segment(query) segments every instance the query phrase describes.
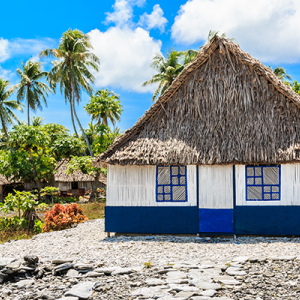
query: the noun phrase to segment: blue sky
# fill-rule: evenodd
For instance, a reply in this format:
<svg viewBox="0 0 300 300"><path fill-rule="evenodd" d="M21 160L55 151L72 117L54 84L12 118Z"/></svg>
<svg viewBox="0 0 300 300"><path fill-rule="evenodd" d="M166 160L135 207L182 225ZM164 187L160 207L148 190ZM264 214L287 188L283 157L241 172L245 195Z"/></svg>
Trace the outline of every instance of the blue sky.
<svg viewBox="0 0 300 300"><path fill-rule="evenodd" d="M194 0L184 1L175 0L171 2L166 0L119 0L111 1L107 0L82 2L77 0L54 1L45 3L38 1L30 1L30 5L23 1L16 0L12 2L6 1L1 4L2 11L7 12L0 16L0 76L9 80L14 84L19 81L15 71L25 61L31 57L35 60L39 60L38 55L42 49L57 47L62 33L70 28L77 28L90 35L95 53L101 61L100 72L96 74L95 89L108 88L121 96L121 101L124 109L121 121L118 125L123 131L131 127L152 104L151 99L155 87L140 87L143 82L152 77L154 71L148 66L155 53L165 53L171 48L180 50L195 49L203 45L210 29L225 32L228 37L234 37L244 50L267 65L284 67L293 78L300 81L300 1L294 0ZM35 116L42 116L47 123L57 122L72 130L69 108L61 94L57 93L48 97L48 107L36 112ZM90 120L83 108L89 99L88 95L83 95L81 104L77 107L78 114L85 128ZM50 70L51 66L49 59L42 59L45 70ZM26 120L26 114L19 113L18 118Z"/></svg>

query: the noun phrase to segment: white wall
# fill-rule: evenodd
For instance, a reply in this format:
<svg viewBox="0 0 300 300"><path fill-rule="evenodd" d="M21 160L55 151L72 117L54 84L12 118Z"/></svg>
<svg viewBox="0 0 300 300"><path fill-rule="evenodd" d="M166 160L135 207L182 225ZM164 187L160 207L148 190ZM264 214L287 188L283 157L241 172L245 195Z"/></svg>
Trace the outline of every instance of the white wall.
<svg viewBox="0 0 300 300"><path fill-rule="evenodd" d="M188 202L156 202L156 166L130 166L108 165L107 188L107 206L197 206L196 187L196 166L187 166L187 176Z"/></svg>
<svg viewBox="0 0 300 300"><path fill-rule="evenodd" d="M233 208L233 165L224 165L218 166L199 166L199 208Z"/></svg>
<svg viewBox="0 0 300 300"><path fill-rule="evenodd" d="M245 193L246 189L245 178L245 165L236 165L236 205L243 206L275 206L296 205L300 205L300 163L294 163L292 164L281 164L281 190L280 201L246 201L246 197Z"/></svg>

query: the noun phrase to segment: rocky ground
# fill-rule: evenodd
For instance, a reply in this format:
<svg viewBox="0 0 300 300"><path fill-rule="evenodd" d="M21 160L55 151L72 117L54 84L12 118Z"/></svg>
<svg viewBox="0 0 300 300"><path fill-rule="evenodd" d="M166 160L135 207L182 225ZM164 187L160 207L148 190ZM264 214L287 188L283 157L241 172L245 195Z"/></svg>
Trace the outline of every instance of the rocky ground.
<svg viewBox="0 0 300 300"><path fill-rule="evenodd" d="M39 234L30 240L12 241L0 246L0 299L14 300L41 299L53 300L62 298L71 300L86 299L175 299L179 300L188 299L196 300L221 299L300 299L300 269L299 238L241 237L235 238L200 238L193 236L158 236L116 237L106 238L103 220L95 220L81 224L75 228L57 232Z"/></svg>

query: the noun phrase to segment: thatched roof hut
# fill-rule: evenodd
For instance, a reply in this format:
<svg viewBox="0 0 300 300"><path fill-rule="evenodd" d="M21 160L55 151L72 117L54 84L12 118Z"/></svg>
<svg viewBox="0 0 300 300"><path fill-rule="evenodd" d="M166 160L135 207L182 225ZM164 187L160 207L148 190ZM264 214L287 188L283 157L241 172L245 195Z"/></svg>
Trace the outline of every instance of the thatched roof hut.
<svg viewBox="0 0 300 300"><path fill-rule="evenodd" d="M239 46L226 39L215 36L212 41L203 47L194 61L187 66L166 91L137 122L134 126L116 139L109 149L98 158L108 163L108 176L106 218L106 231L140 233L196 233L300 235L300 116L300 96L278 79L271 69L241 50Z"/></svg>
<svg viewBox="0 0 300 300"><path fill-rule="evenodd" d="M227 40L216 36L211 42L205 45L193 62L187 66L166 91L137 122L134 126L121 135L105 153L101 155L101 159L110 164L127 165L188 164L196 164L200 165L213 164L250 163L284 163L300 160L300 96L287 86L275 75L271 69L241 50L239 46Z"/></svg>

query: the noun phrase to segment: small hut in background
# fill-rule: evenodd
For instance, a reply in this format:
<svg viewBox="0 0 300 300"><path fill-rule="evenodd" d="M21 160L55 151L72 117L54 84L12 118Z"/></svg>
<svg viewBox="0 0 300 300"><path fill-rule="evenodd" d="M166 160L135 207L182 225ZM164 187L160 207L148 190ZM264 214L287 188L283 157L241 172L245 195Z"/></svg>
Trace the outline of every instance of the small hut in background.
<svg viewBox="0 0 300 300"><path fill-rule="evenodd" d="M4 199L8 194L8 193L12 193L14 189L17 190L24 190L24 184L23 184L19 181L15 181L11 179L8 179L4 176L0 174L0 201L1 203Z"/></svg>
<svg viewBox="0 0 300 300"><path fill-rule="evenodd" d="M86 191L91 190L92 188L92 184L95 180L94 176L92 176L85 174L80 171L77 171L70 175L66 174L67 166L67 162L66 160L58 167L57 172L55 175L55 186L60 189L61 193L70 193L76 197L84 195ZM106 189L106 176L101 173L98 184L98 188Z"/></svg>

